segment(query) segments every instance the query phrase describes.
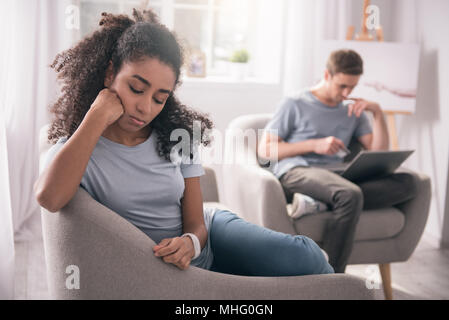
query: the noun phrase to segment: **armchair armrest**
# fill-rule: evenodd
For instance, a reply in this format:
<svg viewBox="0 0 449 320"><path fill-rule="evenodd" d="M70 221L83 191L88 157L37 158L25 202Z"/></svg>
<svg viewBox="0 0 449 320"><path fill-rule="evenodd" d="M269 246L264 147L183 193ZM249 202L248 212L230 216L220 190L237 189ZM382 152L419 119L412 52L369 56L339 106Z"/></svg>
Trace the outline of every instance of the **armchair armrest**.
<svg viewBox="0 0 449 320"><path fill-rule="evenodd" d="M406 218L406 222L404 228L397 236L397 241L396 243L398 255L398 261L405 261L410 257L417 245L422 235L428 218L431 198L431 183L430 179L427 175L409 170L403 167L400 167L397 172L406 172L410 174L414 177L417 189L417 193L416 197L397 206L404 214Z"/></svg>
<svg viewBox="0 0 449 320"><path fill-rule="evenodd" d="M285 196L281 185L277 178L271 173L264 169L256 165L236 164L223 166L223 181L227 199L227 205L246 220L256 224L265 226L273 230L291 234L297 234L291 219L287 213L287 205ZM251 183L250 187L247 183Z"/></svg>
<svg viewBox="0 0 449 320"><path fill-rule="evenodd" d="M46 255L49 286L51 297L57 299L276 299L374 299L374 292L366 288L363 279L343 274L334 274L288 277L245 277L218 273L194 267L190 267L184 271L164 262L153 255L152 247L156 244L136 227L120 216L94 200L84 189L80 188L69 204L57 213L51 213L43 210L44 246ZM66 282L71 274L66 267L76 265L79 271L79 289L70 289L66 287Z"/></svg>
<svg viewBox="0 0 449 320"><path fill-rule="evenodd" d="M217 184L216 176L214 170L211 168L204 166L205 173L206 174L200 177L201 192L202 190L203 200L205 202L219 202L219 198Z"/></svg>

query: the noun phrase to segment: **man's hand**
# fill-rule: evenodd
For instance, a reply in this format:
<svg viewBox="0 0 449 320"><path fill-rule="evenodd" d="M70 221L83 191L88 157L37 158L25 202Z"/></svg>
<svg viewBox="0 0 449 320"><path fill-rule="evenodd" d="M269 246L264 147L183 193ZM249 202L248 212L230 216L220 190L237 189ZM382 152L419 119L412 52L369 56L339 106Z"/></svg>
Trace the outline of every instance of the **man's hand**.
<svg viewBox="0 0 449 320"><path fill-rule="evenodd" d="M314 140L314 152L318 154L329 155L333 155L339 151L341 149L346 149L346 148L342 140L332 136L328 137Z"/></svg>
<svg viewBox="0 0 449 320"><path fill-rule="evenodd" d="M193 243L190 237L177 237L173 238L169 238L163 239L160 243L153 247L154 254L158 257L162 257L163 261L167 263L171 263L183 270L187 269L195 253Z"/></svg>
<svg viewBox="0 0 449 320"><path fill-rule="evenodd" d="M372 134L367 134L358 138L366 150L388 150L389 146L389 142L388 129L384 117L382 110L378 103L364 100L357 98L348 98L354 101L354 103L348 106L348 116L351 117L353 113L358 117L360 117L363 111L367 111L372 112L374 120L373 125L373 130Z"/></svg>
<svg viewBox="0 0 449 320"><path fill-rule="evenodd" d="M372 113L375 117L380 114L381 116L382 112L382 111L378 103L358 98L349 98L349 100L353 100L355 102L352 104L348 105L348 117L351 117L353 113L354 115L355 113L356 117L360 117L363 111L368 111Z"/></svg>

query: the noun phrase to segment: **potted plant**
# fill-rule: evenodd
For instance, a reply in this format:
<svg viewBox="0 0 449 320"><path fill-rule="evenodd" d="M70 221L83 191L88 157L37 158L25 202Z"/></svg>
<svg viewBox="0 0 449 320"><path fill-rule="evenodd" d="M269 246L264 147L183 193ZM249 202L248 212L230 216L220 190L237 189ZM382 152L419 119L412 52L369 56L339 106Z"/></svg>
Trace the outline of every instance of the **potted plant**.
<svg viewBox="0 0 449 320"><path fill-rule="evenodd" d="M250 57L248 51L245 49L242 49L234 51L229 60L231 63L231 75L238 80L242 80L247 76L248 70L248 62Z"/></svg>

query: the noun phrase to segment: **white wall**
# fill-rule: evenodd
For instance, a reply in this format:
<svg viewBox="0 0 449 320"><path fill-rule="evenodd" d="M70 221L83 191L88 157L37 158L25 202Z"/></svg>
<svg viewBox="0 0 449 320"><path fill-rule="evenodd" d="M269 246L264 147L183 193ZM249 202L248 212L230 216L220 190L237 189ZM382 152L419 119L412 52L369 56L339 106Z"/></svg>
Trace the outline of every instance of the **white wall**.
<svg viewBox="0 0 449 320"><path fill-rule="evenodd" d="M406 42L418 42L421 46L420 65L416 112L413 116L399 116L397 120L400 147L416 149L415 154L407 161L406 166L429 175L432 181L432 199L429 217L425 232L427 237L434 240L436 246L442 241L444 230L445 244L449 245L448 232L448 227L444 228L444 223L448 224L447 199L449 144L449 7L449 0L436 0L430 1L418 0L414 1L406 0L395 1L394 11L392 18L396 20L395 28L391 30L393 34L392 40Z"/></svg>
<svg viewBox="0 0 449 320"><path fill-rule="evenodd" d="M202 80L184 80L183 84L177 91L177 95L183 103L198 110L209 114L217 129L224 131L231 120L241 115L256 113L262 113L273 112L274 108L282 97L282 88L280 84L272 83L240 82L225 82L219 81L213 82Z"/></svg>

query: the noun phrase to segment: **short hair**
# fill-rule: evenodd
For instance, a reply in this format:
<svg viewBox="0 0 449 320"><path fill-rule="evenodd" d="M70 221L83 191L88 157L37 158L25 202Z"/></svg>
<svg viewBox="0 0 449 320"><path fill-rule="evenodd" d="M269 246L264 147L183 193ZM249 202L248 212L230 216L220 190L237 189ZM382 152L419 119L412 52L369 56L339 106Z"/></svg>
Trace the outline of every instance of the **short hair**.
<svg viewBox="0 0 449 320"><path fill-rule="evenodd" d="M359 75L363 74L363 61L360 55L356 51L348 49L341 49L332 52L329 57L327 61L326 67L329 72L332 76L338 73L353 75Z"/></svg>

